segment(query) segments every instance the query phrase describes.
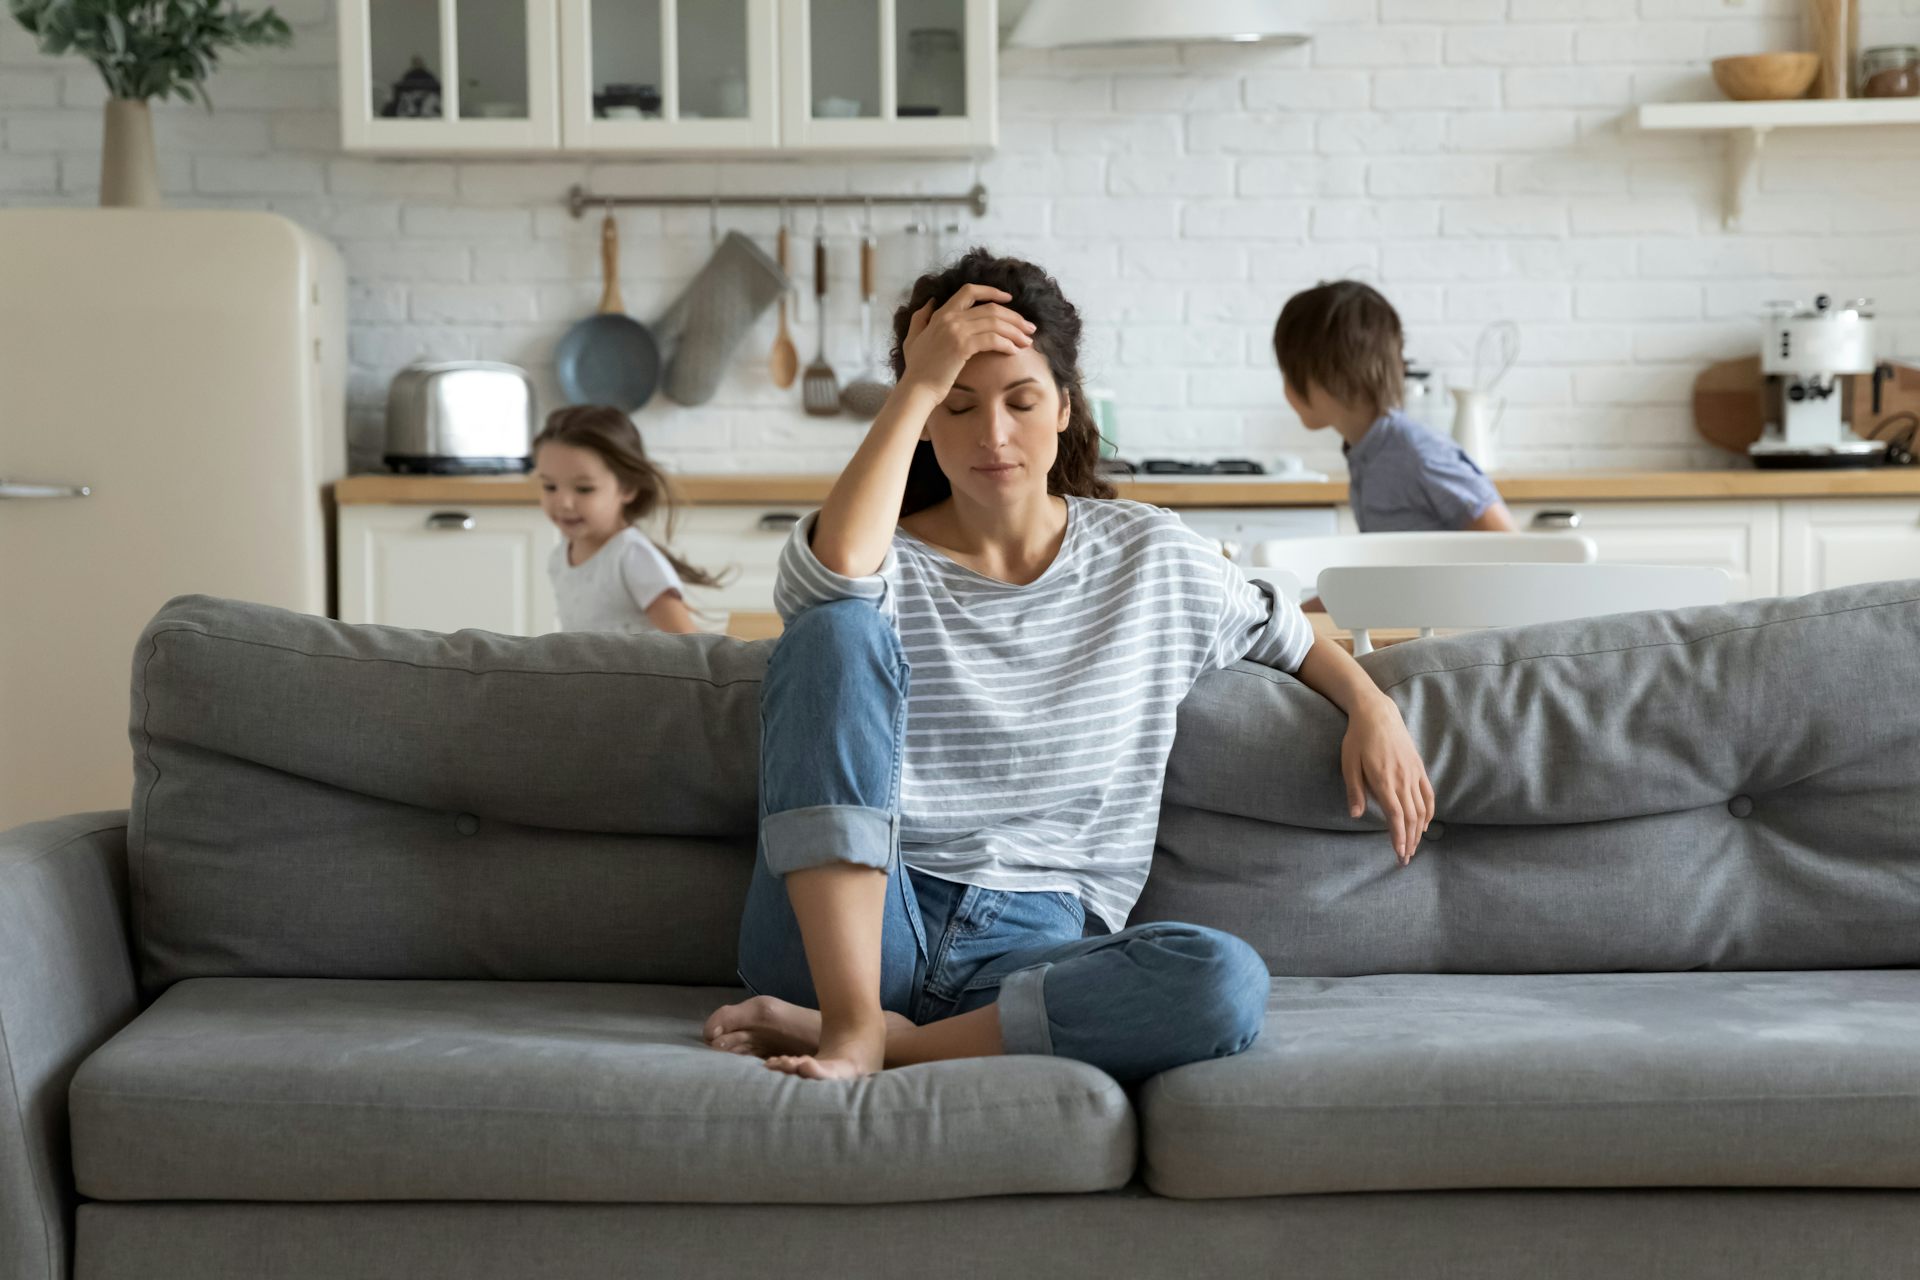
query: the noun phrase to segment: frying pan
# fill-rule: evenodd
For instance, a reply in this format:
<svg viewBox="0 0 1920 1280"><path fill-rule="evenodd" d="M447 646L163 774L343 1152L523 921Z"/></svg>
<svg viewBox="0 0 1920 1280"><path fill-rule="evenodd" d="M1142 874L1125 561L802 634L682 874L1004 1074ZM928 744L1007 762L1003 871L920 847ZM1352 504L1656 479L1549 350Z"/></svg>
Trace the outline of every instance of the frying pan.
<svg viewBox="0 0 1920 1280"><path fill-rule="evenodd" d="M625 314L618 281L618 234L611 212L604 217L602 229L603 296L597 314L575 323L559 342L555 354L558 382L570 404L608 404L630 413L644 405L651 397L659 381L661 362L657 345L648 328Z"/></svg>

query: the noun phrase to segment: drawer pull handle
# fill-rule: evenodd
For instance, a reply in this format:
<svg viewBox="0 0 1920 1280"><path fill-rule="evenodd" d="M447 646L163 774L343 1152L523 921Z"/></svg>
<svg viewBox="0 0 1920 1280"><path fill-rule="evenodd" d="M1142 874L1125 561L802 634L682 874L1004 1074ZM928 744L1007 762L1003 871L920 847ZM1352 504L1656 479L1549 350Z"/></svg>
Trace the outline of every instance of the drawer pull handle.
<svg viewBox="0 0 1920 1280"><path fill-rule="evenodd" d="M0 480L0 499L34 499L87 497L91 492L90 486L65 484L40 484Z"/></svg>
<svg viewBox="0 0 1920 1280"><path fill-rule="evenodd" d="M757 524L758 529L764 532L776 532L789 530L802 519L801 514L789 512L770 512L759 517Z"/></svg>
<svg viewBox="0 0 1920 1280"><path fill-rule="evenodd" d="M1579 511L1569 510L1544 510L1534 515L1529 525L1530 529L1540 531L1571 530L1577 529L1582 521Z"/></svg>
<svg viewBox="0 0 1920 1280"><path fill-rule="evenodd" d="M463 512L437 512L428 516L425 523L428 529L470 531L475 528L475 522L472 516Z"/></svg>

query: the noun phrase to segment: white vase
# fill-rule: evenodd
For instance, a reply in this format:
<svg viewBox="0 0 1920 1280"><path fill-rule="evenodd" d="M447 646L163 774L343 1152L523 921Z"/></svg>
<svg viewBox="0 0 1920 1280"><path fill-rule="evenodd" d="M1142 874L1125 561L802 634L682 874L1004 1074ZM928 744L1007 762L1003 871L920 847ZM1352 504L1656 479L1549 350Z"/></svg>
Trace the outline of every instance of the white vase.
<svg viewBox="0 0 1920 1280"><path fill-rule="evenodd" d="M161 204L150 110L147 101L115 98L108 101L105 108L100 194L100 207L156 207Z"/></svg>
<svg viewBox="0 0 1920 1280"><path fill-rule="evenodd" d="M1456 443L1486 473L1496 470L1498 449L1497 438L1499 423L1504 414L1505 402L1486 391L1454 386L1450 390L1455 406L1455 417L1452 434Z"/></svg>

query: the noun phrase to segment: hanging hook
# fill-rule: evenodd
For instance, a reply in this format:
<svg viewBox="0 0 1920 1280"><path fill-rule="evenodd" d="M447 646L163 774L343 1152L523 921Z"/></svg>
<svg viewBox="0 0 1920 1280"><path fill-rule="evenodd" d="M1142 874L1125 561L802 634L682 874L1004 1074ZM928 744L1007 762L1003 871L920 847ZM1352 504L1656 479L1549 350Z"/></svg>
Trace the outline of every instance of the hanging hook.
<svg viewBox="0 0 1920 1280"><path fill-rule="evenodd" d="M718 232L717 209L718 203L717 198L710 198L709 204L710 222L710 243L718 243Z"/></svg>

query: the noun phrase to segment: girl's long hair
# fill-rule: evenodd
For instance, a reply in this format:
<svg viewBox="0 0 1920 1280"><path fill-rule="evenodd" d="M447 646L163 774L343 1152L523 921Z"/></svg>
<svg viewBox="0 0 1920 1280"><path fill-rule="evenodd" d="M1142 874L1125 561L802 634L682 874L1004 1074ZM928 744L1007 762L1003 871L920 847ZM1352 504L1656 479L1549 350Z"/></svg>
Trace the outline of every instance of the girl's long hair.
<svg viewBox="0 0 1920 1280"><path fill-rule="evenodd" d="M893 319L894 342L889 361L896 381L906 369L903 346L913 314L930 299L938 310L966 283L986 284L1013 295L1006 306L1035 324L1034 347L1047 361L1058 390L1069 402L1068 426L1059 436L1058 453L1046 479L1049 494L1107 499L1115 497L1117 491L1098 474L1100 437L1085 394L1078 362L1082 328L1079 312L1065 297L1056 281L1038 266L1019 259L998 256L976 246L945 269L919 277ZM952 495L951 483L941 469L930 442L922 441L915 448L900 510L903 517L939 503Z"/></svg>
<svg viewBox="0 0 1920 1280"><path fill-rule="evenodd" d="M623 506L623 516L629 525L639 522L661 506L665 508L664 535L670 540L676 512L668 477L646 456L639 433L628 414L613 406L579 405L553 410L528 450L533 455L543 443L559 443L593 451L606 463L620 487L634 489L634 497ZM721 577L685 562L665 544L655 543L683 580L689 584L708 587L721 585Z"/></svg>

